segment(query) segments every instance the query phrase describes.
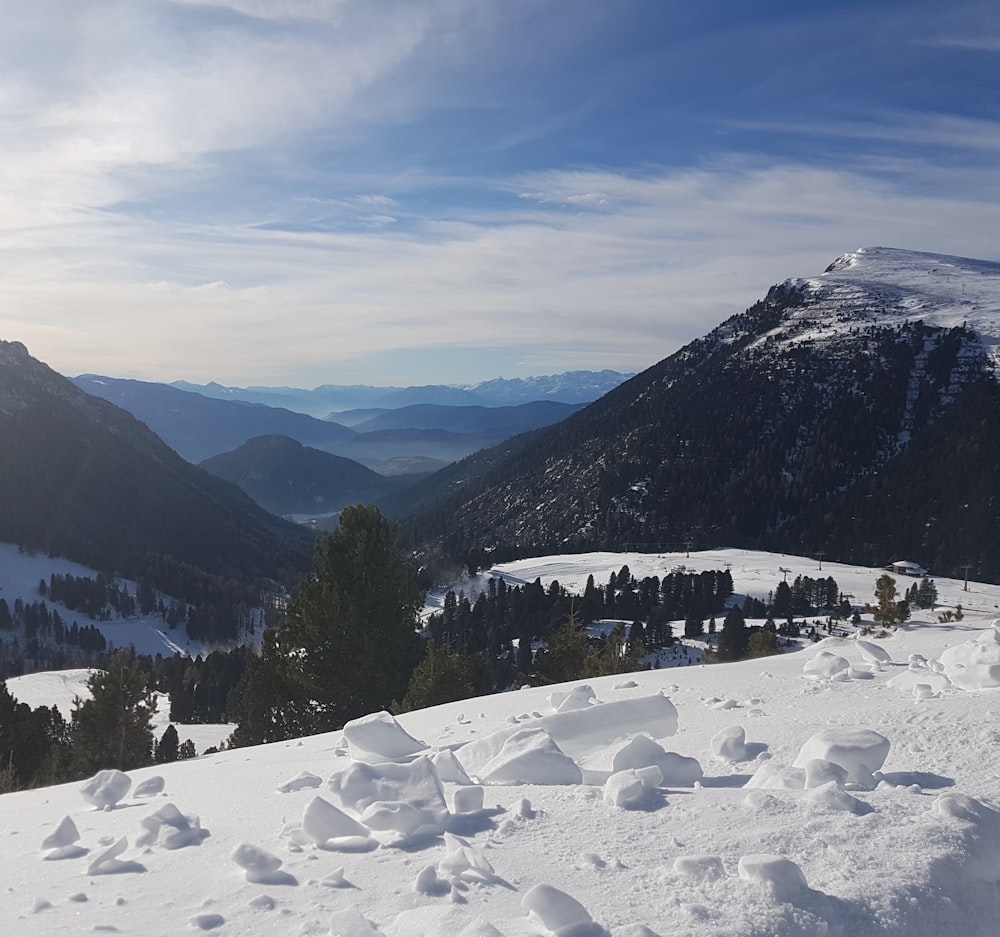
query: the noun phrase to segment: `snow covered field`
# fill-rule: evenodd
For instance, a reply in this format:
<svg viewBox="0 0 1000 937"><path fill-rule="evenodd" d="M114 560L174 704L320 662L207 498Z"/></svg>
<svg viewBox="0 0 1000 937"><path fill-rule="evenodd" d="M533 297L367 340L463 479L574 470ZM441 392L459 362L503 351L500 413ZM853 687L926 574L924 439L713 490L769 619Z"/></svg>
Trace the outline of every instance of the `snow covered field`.
<svg viewBox="0 0 1000 937"><path fill-rule="evenodd" d="M0 543L0 596L12 610L17 597L27 604L42 601L51 609L57 609L67 626L75 621L81 626L92 625L101 631L114 649L133 646L139 654L171 656L177 652L191 657L206 653L209 649L201 642L189 640L182 627L169 629L159 614L106 621L92 621L82 612L68 610L61 604L39 594L38 588L41 578L48 582L51 573L94 579L98 572L83 565L60 558L51 558L42 554L22 553L15 544ZM136 595L138 585L132 581L124 580L131 595Z"/></svg>
<svg viewBox="0 0 1000 937"><path fill-rule="evenodd" d="M829 935L922 937L994 935L1000 896L1000 688L1000 645L995 627L1000 587L935 579L943 606L963 605L965 619L943 625L928 611L886 639L829 639L793 654L731 664L658 670L470 700L405 715L361 720L341 732L131 772L132 787L123 795L81 794L81 783L1 796L0 933L42 935L107 932L148 936L210 931L249 937L277 933L350 937L508 937ZM600 582L627 562L634 576L661 574L680 564L698 570L729 563L737 593L765 597L784 574L818 576L817 561L740 550L690 555L605 554L525 560L497 569L510 582L554 579L581 590L589 572ZM858 604L870 598L880 571L822 564ZM137 784L161 776L163 791L139 794Z"/></svg>

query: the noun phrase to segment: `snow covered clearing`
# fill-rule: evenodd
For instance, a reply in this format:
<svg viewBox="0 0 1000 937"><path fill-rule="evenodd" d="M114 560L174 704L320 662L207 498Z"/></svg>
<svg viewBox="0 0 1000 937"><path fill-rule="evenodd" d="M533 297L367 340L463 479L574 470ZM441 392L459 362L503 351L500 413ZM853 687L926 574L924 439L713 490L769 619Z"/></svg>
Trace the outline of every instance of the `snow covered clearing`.
<svg viewBox="0 0 1000 937"><path fill-rule="evenodd" d="M12 610L18 597L26 604L43 601L52 609L58 610L67 627L75 621L81 626L92 625L103 633L110 646L117 648L134 647L139 654L170 656L177 653L187 656L205 655L209 649L201 642L189 640L182 627L169 629L160 614L114 619L106 621L92 621L82 612L69 610L60 603L39 594L38 587L41 579L48 582L51 574L96 579L97 572L87 567L68 560L23 552L14 544L0 542L0 596ZM123 581L133 597L137 594L137 584L132 581Z"/></svg>

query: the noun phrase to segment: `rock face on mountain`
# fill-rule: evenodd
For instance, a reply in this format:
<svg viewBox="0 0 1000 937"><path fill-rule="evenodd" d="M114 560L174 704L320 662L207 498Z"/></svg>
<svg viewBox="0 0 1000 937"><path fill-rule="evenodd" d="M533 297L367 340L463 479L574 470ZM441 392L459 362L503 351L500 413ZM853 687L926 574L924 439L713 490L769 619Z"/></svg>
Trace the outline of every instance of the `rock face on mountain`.
<svg viewBox="0 0 1000 937"><path fill-rule="evenodd" d="M969 562L980 576L1000 577L1000 396L996 382L1000 345L1000 264L875 247L843 256L817 277L784 281L757 303L550 430L544 430L478 475L453 473L460 480L410 526L415 538L455 556L490 548L503 555L565 549L651 549L724 544L803 552L878 565L905 553L941 575Z"/></svg>
<svg viewBox="0 0 1000 937"><path fill-rule="evenodd" d="M105 401L87 394L34 358L18 343L0 341L0 540L73 559L95 568L137 578L155 568L188 566L208 575L240 578L274 577L282 571L307 569L313 543L310 534L265 512L236 488L185 462L132 415Z"/></svg>

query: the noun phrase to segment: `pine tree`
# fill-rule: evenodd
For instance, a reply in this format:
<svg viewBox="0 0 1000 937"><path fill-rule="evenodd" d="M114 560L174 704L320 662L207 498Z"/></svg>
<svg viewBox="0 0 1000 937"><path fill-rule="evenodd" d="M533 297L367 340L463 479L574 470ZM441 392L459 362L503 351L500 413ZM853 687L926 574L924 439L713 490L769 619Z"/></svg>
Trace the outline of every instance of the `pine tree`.
<svg viewBox="0 0 1000 937"><path fill-rule="evenodd" d="M776 628L773 620L769 619L764 626L750 634L748 645L749 658L755 658L783 653L778 643Z"/></svg>
<svg viewBox="0 0 1000 937"><path fill-rule="evenodd" d="M897 592L895 579L888 574L884 574L876 580L875 593L877 604L872 613L874 621L883 627L893 627L909 618L909 604L905 601L896 601Z"/></svg>
<svg viewBox="0 0 1000 937"><path fill-rule="evenodd" d="M344 509L335 533L323 536L316 547L312 576L302 584L264 654L250 665L232 700L233 712L240 724L230 741L233 745L252 744L337 729L353 718L385 708L404 697L420 651L416 629L417 611L423 595L414 569L408 564L396 545L396 529L374 507L358 505Z"/></svg>
<svg viewBox="0 0 1000 937"><path fill-rule="evenodd" d="M627 640L624 624L619 623L614 628L598 651L590 654L584 662L583 676L590 677L628 673L646 669L644 661L645 650L640 639L634 642Z"/></svg>
<svg viewBox="0 0 1000 937"><path fill-rule="evenodd" d="M579 679L584 671L584 665L590 651L588 636L577 616L571 611L566 617L563 625L549 637L547 647L544 652L540 652L537 658L537 666L540 673L545 677L555 683Z"/></svg>
<svg viewBox="0 0 1000 937"><path fill-rule="evenodd" d="M933 608L937 602L938 595L936 584L931 580L925 576L917 587L914 604L923 609Z"/></svg>
<svg viewBox="0 0 1000 937"><path fill-rule="evenodd" d="M72 765L74 772L82 776L104 769L115 768L125 771L150 763L153 746L151 720L155 707L146 676L132 659L127 650L117 651L104 670L96 671L87 682L93 698L86 700L76 700L72 718L72 736L73 742Z"/></svg>
<svg viewBox="0 0 1000 937"><path fill-rule="evenodd" d="M729 609L724 620L718 643L718 660L723 661L733 661L741 659L747 656L749 649L749 635L742 612L736 605Z"/></svg>
<svg viewBox="0 0 1000 937"><path fill-rule="evenodd" d="M393 712L402 713L468 698L473 695L474 675L470 660L448 645L438 646L432 641L428 641L423 659L412 674L406 694L400 704L393 706Z"/></svg>
<svg viewBox="0 0 1000 937"><path fill-rule="evenodd" d="M177 731L172 722L166 728L163 733L155 748L155 759L156 763L170 763L178 760L180 743Z"/></svg>

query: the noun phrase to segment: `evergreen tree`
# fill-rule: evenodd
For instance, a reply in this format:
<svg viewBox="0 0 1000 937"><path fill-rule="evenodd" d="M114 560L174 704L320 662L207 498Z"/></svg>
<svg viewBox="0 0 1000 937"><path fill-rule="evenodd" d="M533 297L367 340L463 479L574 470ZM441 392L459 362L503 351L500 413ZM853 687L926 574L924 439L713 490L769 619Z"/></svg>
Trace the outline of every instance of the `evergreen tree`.
<svg viewBox="0 0 1000 937"><path fill-rule="evenodd" d="M73 771L82 776L104 769L115 768L125 771L150 763L153 746L151 720L155 707L145 674L132 659L127 650L117 651L104 670L96 671L87 682L93 698L86 700L76 700L72 718L73 758Z"/></svg>
<svg viewBox="0 0 1000 937"><path fill-rule="evenodd" d="M627 673L646 669L644 661L645 650L641 641L630 642L626 637L625 626L619 622L608 636L600 650L589 655L584 664L583 676L590 677Z"/></svg>
<svg viewBox="0 0 1000 937"><path fill-rule="evenodd" d="M893 627L909 618L909 604L905 601L896 601L897 592L895 579L888 574L884 574L876 580L875 593L877 604L872 612L875 622L884 627Z"/></svg>
<svg viewBox="0 0 1000 937"><path fill-rule="evenodd" d="M938 594L936 586L934 582L925 576L917 587L914 604L923 609L933 608L937 602Z"/></svg>
<svg viewBox="0 0 1000 937"><path fill-rule="evenodd" d="M720 661L733 661L741 659L747 656L749 649L749 635L742 612L736 605L729 609L724 620L718 643L718 657Z"/></svg>
<svg viewBox="0 0 1000 937"><path fill-rule="evenodd" d="M549 638L547 649L537 655L537 668L543 676L555 683L579 679L584 671L584 665L590 651L588 637L582 625L574 613L570 612L566 617L564 624Z"/></svg>
<svg viewBox="0 0 1000 937"><path fill-rule="evenodd" d="M413 672L406 694L399 705L392 708L394 712L401 713L468 698L474 694L474 675L470 660L447 645L438 646L432 641L428 641L423 659Z"/></svg>
<svg viewBox="0 0 1000 937"><path fill-rule="evenodd" d="M170 763L178 760L180 743L177 731L172 722L166 728L156 745L155 752L155 759L156 763Z"/></svg>
<svg viewBox="0 0 1000 937"><path fill-rule="evenodd" d="M276 630L267 630L264 635L260 655L251 655L242 678L229 695L226 709L237 726L227 742L233 748L279 741L307 734L311 731L311 720L308 700L304 698L301 689L290 673L289 663L278 648Z"/></svg>
<svg viewBox="0 0 1000 937"><path fill-rule="evenodd" d="M773 621L769 620L762 628L756 629L750 635L748 645L749 657L755 658L773 655L782 653L781 649L778 644L776 629Z"/></svg>
<svg viewBox="0 0 1000 937"><path fill-rule="evenodd" d="M250 666L234 700L240 725L232 740L234 744L245 744L337 729L353 718L385 708L404 697L419 654L419 640L416 634L417 609L422 598L417 576L396 546L396 529L372 506L357 505L343 510L336 532L323 536L316 547L312 576L302 584L274 638L271 649Z"/></svg>
<svg viewBox="0 0 1000 937"><path fill-rule="evenodd" d="M194 744L191 739L187 739L179 746L178 753L178 760L186 760L196 758L196 752Z"/></svg>
<svg viewBox="0 0 1000 937"><path fill-rule="evenodd" d="M700 615L694 613L690 613L685 617L684 626L684 636L690 638L701 637L704 633L704 622Z"/></svg>

